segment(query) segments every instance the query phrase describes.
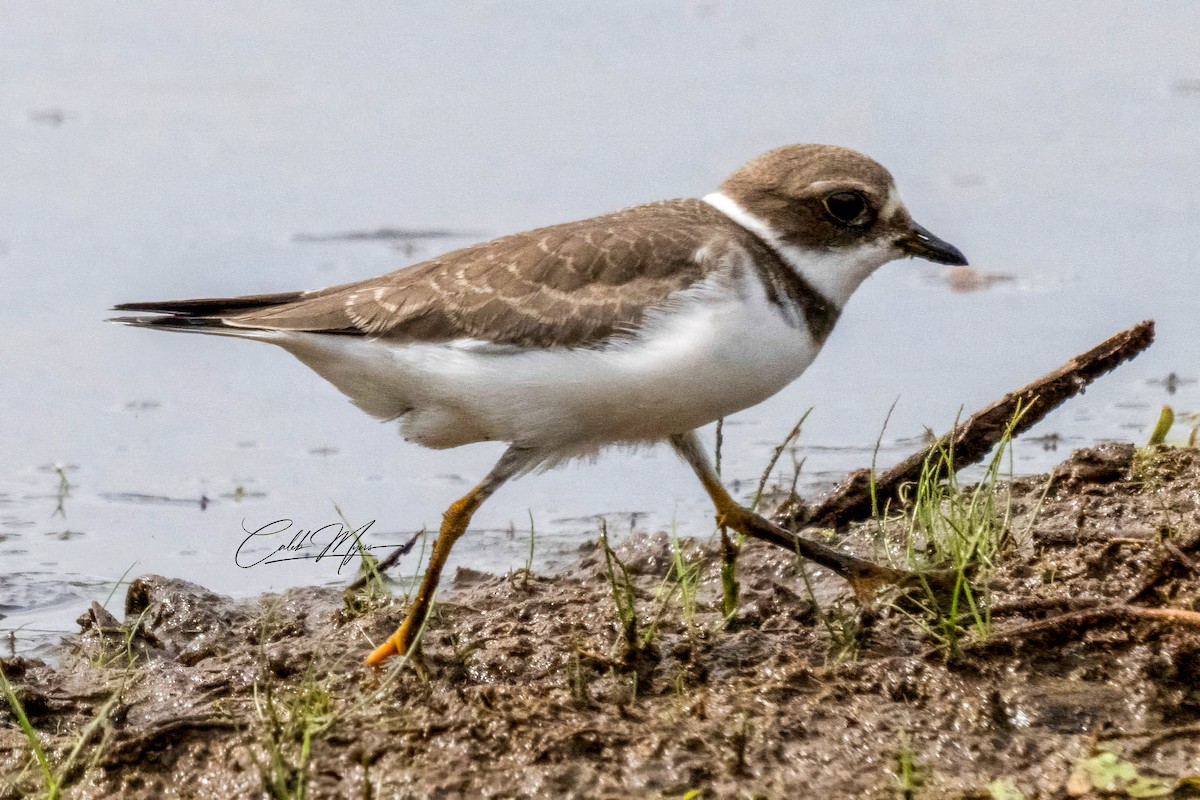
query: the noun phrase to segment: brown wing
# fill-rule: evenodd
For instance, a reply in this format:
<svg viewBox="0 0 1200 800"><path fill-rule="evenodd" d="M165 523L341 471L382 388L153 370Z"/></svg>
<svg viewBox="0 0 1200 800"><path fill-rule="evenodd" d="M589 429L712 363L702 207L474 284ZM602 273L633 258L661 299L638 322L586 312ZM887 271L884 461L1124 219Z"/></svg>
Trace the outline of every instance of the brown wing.
<svg viewBox="0 0 1200 800"><path fill-rule="evenodd" d="M248 328L355 333L400 341L474 338L500 344L532 346L578 346L591 344L637 326L648 309L662 305L670 295L699 281L712 268L695 260L698 243L732 224L726 216L700 200L674 200L635 207L604 216L513 235L476 245L373 279L300 296L290 302L246 311L245 305L218 315L226 325Z"/></svg>

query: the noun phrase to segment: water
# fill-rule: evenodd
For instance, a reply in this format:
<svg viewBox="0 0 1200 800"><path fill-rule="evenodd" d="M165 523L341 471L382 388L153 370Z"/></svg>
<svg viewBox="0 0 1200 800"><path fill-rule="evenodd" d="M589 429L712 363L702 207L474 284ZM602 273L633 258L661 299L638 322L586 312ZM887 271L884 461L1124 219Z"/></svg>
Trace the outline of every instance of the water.
<svg viewBox="0 0 1200 800"><path fill-rule="evenodd" d="M983 11L951 2L880 5L872 12L824 3L611 4L591 15L558 4L457 7L425 2L300 9L293 4L58 6L8 0L0 11L0 257L4 304L0 327L0 628L18 649L41 650L93 599L104 601L122 573L164 572L238 595L342 579L331 561L238 568L233 557L246 532L283 516L308 529L339 521L334 502L355 527L375 519L369 541L385 545L438 522L443 508L485 472L500 450L486 444L433 453L405 443L282 352L245 342L138 332L101 323L109 306L120 301L275 291L326 285L381 273L484 237L590 215L654 198L703 195L746 158L787 141L829 141L865 150L890 167L919 222L963 249L978 269L1012 278L975 293L950 292L942 270L915 261L888 265L856 294L822 356L796 384L726 426L725 475L748 492L774 446L807 407L801 487L811 493L866 462L891 404L899 398L879 456L885 464L912 450L926 427L937 430L1142 317L1158 320L1159 343L1050 417L1034 433L1062 436L1056 452L1030 441L1017 443L1017 470L1042 471L1073 447L1108 438L1143 438L1164 401L1183 413L1200 410L1198 384L1163 385L1164 377L1197 378L1200 142L1200 11L1191 3L1002 4ZM613 529L708 531L711 510L688 470L663 448L603 457L509 485L483 508L455 563L501 571L525 564L532 517L539 568L566 560L604 513ZM445 229L457 236L409 241L299 241L297 237L382 228Z"/></svg>

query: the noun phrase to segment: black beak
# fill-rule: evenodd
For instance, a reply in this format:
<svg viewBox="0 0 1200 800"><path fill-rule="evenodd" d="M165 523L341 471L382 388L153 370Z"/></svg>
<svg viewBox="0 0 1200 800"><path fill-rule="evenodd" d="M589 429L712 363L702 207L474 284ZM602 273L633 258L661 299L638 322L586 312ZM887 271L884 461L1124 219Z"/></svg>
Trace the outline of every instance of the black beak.
<svg viewBox="0 0 1200 800"><path fill-rule="evenodd" d="M914 222L911 226L910 233L900 239L897 244L906 255L925 259L937 263L955 266L964 266L968 265L967 259L959 249L934 235L924 228Z"/></svg>

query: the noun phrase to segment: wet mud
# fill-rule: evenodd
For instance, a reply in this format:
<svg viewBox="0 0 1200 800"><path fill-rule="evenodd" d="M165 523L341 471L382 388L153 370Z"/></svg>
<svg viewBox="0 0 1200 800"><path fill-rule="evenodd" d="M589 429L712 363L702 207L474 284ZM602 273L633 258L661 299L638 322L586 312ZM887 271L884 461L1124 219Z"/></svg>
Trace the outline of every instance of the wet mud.
<svg viewBox="0 0 1200 800"><path fill-rule="evenodd" d="M953 655L909 599L883 593L864 609L834 577L766 544L745 543L738 562L739 604L728 621L721 610L721 547L716 537L685 541L680 551L697 583L694 598L680 589L672 544L666 535L633 537L614 549L627 570L637 618L631 649L596 535L582 535L577 563L553 575L457 573L424 633L419 657L382 671L366 668L362 657L399 622L404 598L299 588L249 601L234 601L182 580L144 575L130 584L122 616L92 605L56 665L16 657L1 663L67 797L613 797L1119 797L1200 795L1200 452L1183 448L1144 450L1112 445L1076 453L1049 476L1022 478L1002 487L1013 512L1008 534L989 577L991 630L985 637L964 626ZM0 702L0 798L44 793L45 780L13 713ZM879 527L869 523L845 533L842 544L860 555L880 557Z"/></svg>

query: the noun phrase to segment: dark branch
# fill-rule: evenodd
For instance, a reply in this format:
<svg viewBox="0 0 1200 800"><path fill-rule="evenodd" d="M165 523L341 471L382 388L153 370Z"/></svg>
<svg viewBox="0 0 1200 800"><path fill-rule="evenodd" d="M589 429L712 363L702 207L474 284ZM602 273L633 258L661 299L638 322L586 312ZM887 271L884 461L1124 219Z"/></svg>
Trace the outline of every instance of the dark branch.
<svg viewBox="0 0 1200 800"><path fill-rule="evenodd" d="M960 469L981 460L1001 441L1018 409L1024 411L1011 433L1015 436L1029 429L1066 400L1082 392L1092 381L1145 350L1154 340L1154 321L1145 321L1115 335L1060 367L975 413L962 424L927 447L911 455L894 467L876 477L875 486L876 501L881 508L890 501L896 502L901 485L919 480L924 463L931 454L948 451L954 453L954 467ZM841 528L852 522L869 518L872 514L870 471L863 468L849 474L839 487L813 506L785 505L776 518L787 528L822 527Z"/></svg>

